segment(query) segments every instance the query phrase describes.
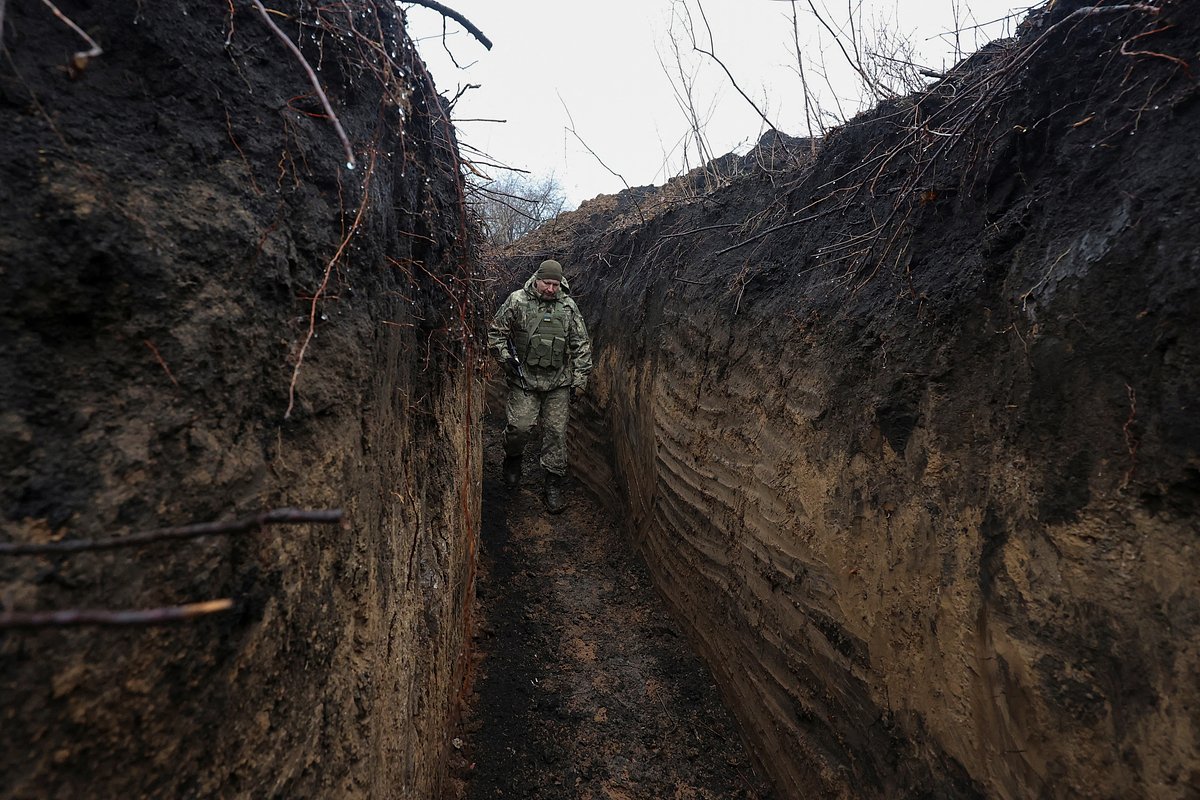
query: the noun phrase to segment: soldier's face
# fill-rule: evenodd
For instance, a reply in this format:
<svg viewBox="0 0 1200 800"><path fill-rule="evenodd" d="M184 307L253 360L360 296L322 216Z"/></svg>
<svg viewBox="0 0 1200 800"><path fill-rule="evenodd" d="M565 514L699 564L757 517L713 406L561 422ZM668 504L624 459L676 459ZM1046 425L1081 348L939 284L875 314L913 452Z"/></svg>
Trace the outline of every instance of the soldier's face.
<svg viewBox="0 0 1200 800"><path fill-rule="evenodd" d="M535 288L539 295L547 299L552 298L559 289L560 282L556 280L549 280L537 279L535 282Z"/></svg>

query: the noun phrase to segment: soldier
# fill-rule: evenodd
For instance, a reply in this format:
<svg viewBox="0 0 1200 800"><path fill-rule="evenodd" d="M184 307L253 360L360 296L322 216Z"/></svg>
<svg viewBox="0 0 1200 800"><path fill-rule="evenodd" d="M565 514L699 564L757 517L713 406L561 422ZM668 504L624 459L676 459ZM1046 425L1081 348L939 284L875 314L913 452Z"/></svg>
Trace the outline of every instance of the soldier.
<svg viewBox="0 0 1200 800"><path fill-rule="evenodd" d="M511 294L500 307L489 329L488 348L505 367L509 392L506 409L504 480L509 487L516 487L520 482L522 454L532 426L540 419L543 430L540 462L545 474L545 494L548 511L559 514L566 506L561 490L567 467L565 436L571 400L584 390L592 367L591 344L583 318L570 294L559 261L545 260L521 288Z"/></svg>

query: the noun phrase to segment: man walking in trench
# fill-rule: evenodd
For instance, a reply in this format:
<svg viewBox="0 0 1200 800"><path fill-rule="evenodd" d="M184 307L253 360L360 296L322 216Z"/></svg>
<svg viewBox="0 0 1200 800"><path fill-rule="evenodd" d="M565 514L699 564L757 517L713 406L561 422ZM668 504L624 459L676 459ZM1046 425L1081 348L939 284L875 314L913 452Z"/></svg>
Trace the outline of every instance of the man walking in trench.
<svg viewBox="0 0 1200 800"><path fill-rule="evenodd" d="M509 391L506 409L504 480L509 487L516 487L520 482L522 455L532 427L540 419L542 427L541 465L545 474L545 494L548 511L559 514L565 507L562 490L567 468L565 437L571 400L584 390L592 368L591 344L583 318L570 293L559 261L545 260L521 288L509 295L497 312L489 329L488 348L504 366Z"/></svg>

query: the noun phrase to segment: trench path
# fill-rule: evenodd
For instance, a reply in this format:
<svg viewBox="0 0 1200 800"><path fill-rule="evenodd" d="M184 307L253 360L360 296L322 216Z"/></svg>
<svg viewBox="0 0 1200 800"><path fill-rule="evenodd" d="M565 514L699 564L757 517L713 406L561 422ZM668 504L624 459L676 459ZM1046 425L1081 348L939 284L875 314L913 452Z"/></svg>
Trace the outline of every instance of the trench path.
<svg viewBox="0 0 1200 800"><path fill-rule="evenodd" d="M473 695L455 744L454 797L482 800L500 797L595 800L768 800L771 792L754 770L729 712L722 704L712 678L656 594L640 556L631 547L618 524L574 479L567 484L568 510L557 516L546 514L541 496L541 473L532 444L527 450L521 485L513 491L504 486L500 473L502 412L492 412L486 421L480 575L477 583L479 624L474 645L479 656Z"/></svg>

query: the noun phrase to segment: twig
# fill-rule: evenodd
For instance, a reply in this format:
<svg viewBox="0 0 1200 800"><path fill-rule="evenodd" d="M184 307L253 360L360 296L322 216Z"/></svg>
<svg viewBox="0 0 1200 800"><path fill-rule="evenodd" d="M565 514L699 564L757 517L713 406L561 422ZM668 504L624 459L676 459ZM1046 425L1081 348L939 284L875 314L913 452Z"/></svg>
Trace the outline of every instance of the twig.
<svg viewBox="0 0 1200 800"><path fill-rule="evenodd" d="M460 86L454 96L448 102L449 107L452 109L459 99L469 90L481 88L481 84L476 84L469 83ZM456 120L459 121L478 121L501 122L506 122L506 120Z"/></svg>
<svg viewBox="0 0 1200 800"><path fill-rule="evenodd" d="M930 67L908 60L891 57L878 53L868 51L868 56L905 66L910 66L922 70L922 74L927 74L933 77L944 77L944 75L936 72Z"/></svg>
<svg viewBox="0 0 1200 800"><path fill-rule="evenodd" d="M67 25L90 45L90 50L76 52L72 58L72 65L78 70L82 70L91 58L100 56L103 52L97 43L75 23L67 17L49 0L41 0L55 16ZM3 7L0 3L0 23L2 23ZM2 31L2 25L0 25L0 31Z"/></svg>
<svg viewBox="0 0 1200 800"><path fill-rule="evenodd" d="M811 12L820 24L828 31L850 67L858 74L867 88L880 94L882 98L895 98L895 93L868 74L862 65L862 60L857 55L857 43L852 35L851 42L856 49L856 56L850 56L837 32L821 15L818 11L812 0L807 0ZM853 15L849 20L853 22Z"/></svg>
<svg viewBox="0 0 1200 800"><path fill-rule="evenodd" d="M340 509L310 511L292 508L280 508L258 514L254 516L226 522L199 523L183 526L145 531L118 538L95 540L81 539L42 543L0 543L0 556L45 555L107 550L162 541L187 539L213 535L231 535L255 532L268 525L308 523L317 524L334 524L342 521L343 513Z"/></svg>
<svg viewBox="0 0 1200 800"><path fill-rule="evenodd" d="M994 19L968 26L958 27L926 38L925 41L929 41L936 38L943 38L948 35L953 34L958 34L981 29L987 26L1000 22L1005 22L1025 14L1043 4L1039 2L1032 5L1017 9L1003 16Z"/></svg>
<svg viewBox="0 0 1200 800"><path fill-rule="evenodd" d="M407 2L434 10L456 21L461 25L489 50L493 48L493 43L473 24L458 12L432 0L404 0Z"/></svg>
<svg viewBox="0 0 1200 800"><path fill-rule="evenodd" d="M347 159L347 167L352 170L355 166L355 160L353 150L346 134L324 91L321 86L314 71L298 47L274 22L260 0L250 0L264 21L299 61L333 125L337 134L343 145Z"/></svg>
<svg viewBox="0 0 1200 800"><path fill-rule="evenodd" d="M709 57L723 70L734 88L761 118L771 131L780 130L742 89L726 65L715 53L715 44L711 28L706 16L702 3L697 0L697 6L709 37L709 49L704 49L700 47L693 34L693 49L700 53ZM785 144L784 150L789 152Z"/></svg>
<svg viewBox="0 0 1200 800"><path fill-rule="evenodd" d="M582 138L575 130L573 118L565 102L560 93L558 96L570 123L570 126L566 128L597 161L602 166L613 175L622 181L628 191L632 188L624 177L608 166ZM634 205L637 210L642 223L646 223L646 218L642 208L641 204L636 197L631 195Z"/></svg>
<svg viewBox="0 0 1200 800"><path fill-rule="evenodd" d="M186 620L201 616L227 611L233 607L233 601L227 598L175 606L119 611L92 609L73 609L49 612L0 612L0 629L60 627L93 625L100 626L121 626L156 625Z"/></svg>

